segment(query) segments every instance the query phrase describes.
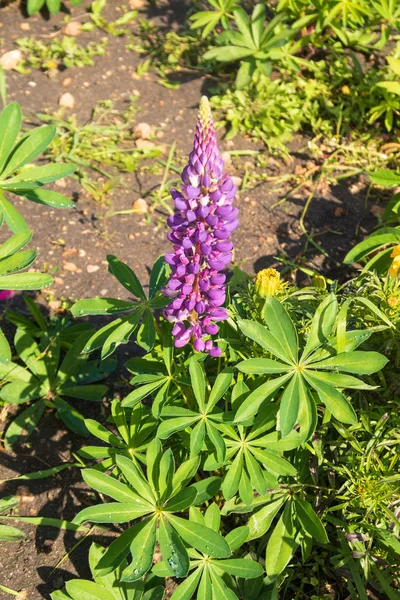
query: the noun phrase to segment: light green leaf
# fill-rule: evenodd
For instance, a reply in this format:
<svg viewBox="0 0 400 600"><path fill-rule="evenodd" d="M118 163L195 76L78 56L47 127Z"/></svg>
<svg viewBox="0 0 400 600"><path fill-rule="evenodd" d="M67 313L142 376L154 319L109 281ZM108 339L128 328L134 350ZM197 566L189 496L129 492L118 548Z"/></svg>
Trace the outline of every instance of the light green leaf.
<svg viewBox="0 0 400 600"><path fill-rule="evenodd" d="M109 264L109 272L114 275L123 286L135 296L145 301L146 300L146 296L142 286L136 275L131 268L116 257L112 255L107 255L107 260Z"/></svg>
<svg viewBox="0 0 400 600"><path fill-rule="evenodd" d="M235 415L234 419L236 423L244 422L256 415L263 403L269 401L275 392L291 378L291 372L289 374L270 380L260 386L251 392L240 406Z"/></svg>
<svg viewBox="0 0 400 600"><path fill-rule="evenodd" d="M279 340L265 327L259 323L249 320L238 320L237 324L240 331L247 337L248 337L272 354L276 356L285 363L291 364L291 360L287 355Z"/></svg>
<svg viewBox="0 0 400 600"><path fill-rule="evenodd" d="M69 595L75 600L115 600L114 595L103 587L92 581L81 579L72 579L66 583L66 589Z"/></svg>
<svg viewBox="0 0 400 600"><path fill-rule="evenodd" d="M295 362L297 361L298 353L298 341L297 332L295 327L284 307L283 304L273 297L265 298L265 303L263 309L263 318L270 331L279 342L288 358Z"/></svg>
<svg viewBox="0 0 400 600"><path fill-rule="evenodd" d="M224 397L231 384L233 376L233 369L230 367L228 367L219 374L216 379L212 388L207 404L207 412L211 412L211 411L220 399Z"/></svg>
<svg viewBox="0 0 400 600"><path fill-rule="evenodd" d="M205 394L206 382L204 374L202 369L197 359L193 356L189 362L189 370L193 392L201 412L204 412L205 408Z"/></svg>
<svg viewBox="0 0 400 600"><path fill-rule="evenodd" d="M266 572L269 577L275 577L282 573L295 551L298 545L295 540L296 532L293 526L291 512L291 506L288 502L280 518L269 539L266 551Z"/></svg>
<svg viewBox="0 0 400 600"><path fill-rule="evenodd" d="M328 544L329 540L324 527L319 517L317 516L310 503L296 496L294 498L294 503L296 515L303 529L309 533L316 541L322 544Z"/></svg>
<svg viewBox="0 0 400 600"><path fill-rule="evenodd" d="M299 411L300 397L300 387L301 383L300 381L301 377L297 373L285 388L281 400L279 409L280 421L280 427L282 436L288 435L292 430L297 421Z"/></svg>
<svg viewBox="0 0 400 600"><path fill-rule="evenodd" d="M189 570L189 558L188 553L181 539L165 518L161 518L158 531L158 539L163 560L167 566L172 576L177 577L186 577Z"/></svg>
<svg viewBox="0 0 400 600"><path fill-rule="evenodd" d="M229 557L231 553L229 546L225 540L216 532L191 520L190 522L174 515L170 515L169 518L171 524L186 543L207 555L216 558L222 558Z"/></svg>
<svg viewBox="0 0 400 600"><path fill-rule="evenodd" d="M246 579L250 579L258 577L264 573L264 569L262 568L261 564L252 559L238 558L232 559L227 559L217 562L219 568L220 568L225 572L235 576Z"/></svg>
<svg viewBox="0 0 400 600"><path fill-rule="evenodd" d="M193 596L196 590L202 573L202 569L196 569L193 573L183 581L173 593L170 600L190 600Z"/></svg>
<svg viewBox="0 0 400 600"><path fill-rule="evenodd" d="M341 422L348 424L353 424L357 422L357 416L352 406L340 392L332 386L321 381L314 377L310 371L306 376L308 382L317 392L321 400L336 419Z"/></svg>
<svg viewBox="0 0 400 600"><path fill-rule="evenodd" d="M136 494L126 485L112 477L95 469L82 469L82 476L85 482L92 488L101 493L111 497L119 502L126 503L131 503L131 506L150 506L147 502Z"/></svg>
<svg viewBox="0 0 400 600"><path fill-rule="evenodd" d="M285 495L275 500L272 501L258 511L252 514L248 522L248 527L249 531L248 536L248 540L259 538L263 536L269 529L275 517L286 500Z"/></svg>
<svg viewBox="0 0 400 600"><path fill-rule="evenodd" d="M152 566L157 534L157 518L151 518L134 525L134 537L131 542L130 549L132 557L131 563L123 570L121 580L124 581L136 581L142 577Z"/></svg>
<svg viewBox="0 0 400 600"><path fill-rule="evenodd" d="M306 345L302 354L301 361L302 361L313 351L327 341L332 331L336 318L338 307L336 296L332 293L327 296L318 306L312 321L309 334Z"/></svg>
<svg viewBox="0 0 400 600"><path fill-rule="evenodd" d="M236 365L239 370L244 373L251 374L273 374L285 372L292 370L290 366L281 362L265 358L251 358L242 361Z"/></svg>
<svg viewBox="0 0 400 600"><path fill-rule="evenodd" d="M362 374L372 374L382 369L388 363L388 359L378 352L360 351L355 351L351 352L345 352L317 362L312 363L312 369L340 370L351 373Z"/></svg>
<svg viewBox="0 0 400 600"><path fill-rule="evenodd" d="M57 129L52 125L46 125L46 126L35 128L27 134L21 139L8 159L0 177L5 178L12 173L18 170L41 154L53 140Z"/></svg>
<svg viewBox="0 0 400 600"><path fill-rule="evenodd" d="M1 173L16 140L20 130L22 119L21 108L17 102L14 102L7 105L2 112L0 116L0 173Z"/></svg>
<svg viewBox="0 0 400 600"><path fill-rule="evenodd" d="M139 505L134 503L112 502L92 506L82 509L74 518L73 522L79 524L89 521L95 523L124 523L132 521L149 513L152 511L151 507L143 505Z"/></svg>

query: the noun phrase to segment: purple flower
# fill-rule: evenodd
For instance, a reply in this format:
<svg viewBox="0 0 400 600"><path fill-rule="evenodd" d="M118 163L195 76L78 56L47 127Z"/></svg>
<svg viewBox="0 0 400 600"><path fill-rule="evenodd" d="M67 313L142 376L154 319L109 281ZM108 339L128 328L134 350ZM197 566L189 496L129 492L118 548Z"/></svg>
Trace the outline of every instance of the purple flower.
<svg viewBox="0 0 400 600"><path fill-rule="evenodd" d="M201 352L205 351L212 356L220 356L221 350L210 337L218 332L217 322L228 318L227 312L222 306L226 299L225 276L222 272L231 261L233 245L229 239L231 234L238 227L238 210L232 206L237 189L228 175L223 173L224 163L220 156L210 108L207 98L203 96L201 100L193 148L187 166L183 169L181 190L172 189L171 193L175 206L175 212L168 220L168 224L172 231L167 237L173 245L174 252L166 254L165 258L171 268L171 277L163 293L172 300L164 312L164 316L175 325L172 330L176 347L181 347L192 341L195 350Z"/></svg>
<svg viewBox="0 0 400 600"><path fill-rule="evenodd" d="M14 294L14 292L10 290L0 290L0 301L5 301L12 297Z"/></svg>

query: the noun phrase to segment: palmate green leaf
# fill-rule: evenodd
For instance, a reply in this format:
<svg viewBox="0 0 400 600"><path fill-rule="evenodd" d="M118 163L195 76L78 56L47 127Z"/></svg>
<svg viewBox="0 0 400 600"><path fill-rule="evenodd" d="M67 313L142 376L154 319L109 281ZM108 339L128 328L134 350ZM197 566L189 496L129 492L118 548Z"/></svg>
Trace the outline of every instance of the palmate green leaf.
<svg viewBox="0 0 400 600"><path fill-rule="evenodd" d="M14 102L7 105L2 112L0 116L0 173L1 173L16 140L20 130L22 119L21 108L17 102Z"/></svg>
<svg viewBox="0 0 400 600"><path fill-rule="evenodd" d="M327 544L329 540L324 527L321 521L313 509L310 503L295 496L294 499L294 506L297 517L303 529L309 533L316 541L322 544Z"/></svg>
<svg viewBox="0 0 400 600"><path fill-rule="evenodd" d="M272 354L276 356L286 364L292 364L290 359L287 355L279 340L265 327L259 323L249 320L238 320L237 323L240 331L247 337L248 337Z"/></svg>
<svg viewBox="0 0 400 600"><path fill-rule="evenodd" d="M287 374L280 377L268 381L257 388L250 393L240 406L235 415L234 419L236 423L246 422L255 415L256 415L263 403L269 401L276 391L290 379L291 374Z"/></svg>
<svg viewBox="0 0 400 600"><path fill-rule="evenodd" d="M1 178L4 179L12 173L20 169L25 165L33 160L43 152L52 141L56 132L56 128L52 125L44 125L46 126L36 128L21 138L14 150L10 155L1 174Z"/></svg>
<svg viewBox="0 0 400 600"><path fill-rule="evenodd" d="M53 283L53 279L50 275L38 273L18 273L16 274L0 276L0 290L35 290L44 288L49 286Z"/></svg>
<svg viewBox="0 0 400 600"><path fill-rule="evenodd" d="M336 296L333 294L329 294L318 306L312 321L309 334L306 345L301 356L301 362L312 352L327 341L332 331L336 318L338 307Z"/></svg>
<svg viewBox="0 0 400 600"><path fill-rule="evenodd" d="M212 584L210 575L208 569L204 569L203 572L198 589L197 598L196 600L210 600L212 597Z"/></svg>
<svg viewBox="0 0 400 600"><path fill-rule="evenodd" d="M296 549L298 545L295 539L297 533L294 528L292 520L291 509L290 503L287 503L283 512L268 541L266 552L266 572L269 577L276 577L285 569Z"/></svg>
<svg viewBox="0 0 400 600"><path fill-rule="evenodd" d="M174 515L170 515L169 520L171 524L183 540L192 547L209 556L216 558L225 558L230 556L231 552L228 544L223 537L213 530L192 521L190 522Z"/></svg>
<svg viewBox="0 0 400 600"><path fill-rule="evenodd" d="M336 419L341 422L348 424L353 424L357 422L357 416L352 406L340 392L332 386L323 382L312 376L311 372L308 372L305 376L308 382L317 392L321 400Z"/></svg>
<svg viewBox="0 0 400 600"><path fill-rule="evenodd" d="M242 361L236 365L239 370L240 371L247 374L274 374L286 372L292 369L289 365L271 359L263 358L251 358Z"/></svg>
<svg viewBox="0 0 400 600"><path fill-rule="evenodd" d="M190 455L191 457L199 455L202 449L205 437L206 431L206 426L204 421L199 414L197 418L198 422L191 432L190 437ZM178 419L174 419L171 421L178 421ZM196 421L194 421L190 424L192 424Z"/></svg>
<svg viewBox="0 0 400 600"><path fill-rule="evenodd" d="M180 538L165 518L161 518L158 531L158 539L163 560L168 568L171 575L175 577L186 577L189 570L189 557L185 546Z"/></svg>
<svg viewBox="0 0 400 600"><path fill-rule="evenodd" d="M137 328L142 314L140 309L139 309L129 315L126 320L122 320L121 324L110 333L104 342L101 353L101 359L103 360L112 354L119 345L127 343Z"/></svg>
<svg viewBox="0 0 400 600"><path fill-rule="evenodd" d="M12 356L11 349L6 337L0 327L0 363L6 364L10 363Z"/></svg>
<svg viewBox="0 0 400 600"><path fill-rule="evenodd" d="M275 297L270 297L265 299L265 303L263 309L263 318L270 331L279 342L288 358L296 363L298 355L298 338L296 329L293 323L281 302L279 302Z"/></svg>
<svg viewBox="0 0 400 600"><path fill-rule="evenodd" d="M360 374L371 374L383 369L388 362L387 358L378 352L368 351L355 351L351 352L345 352L316 362L312 362L312 369L340 370L351 373Z"/></svg>
<svg viewBox="0 0 400 600"><path fill-rule="evenodd" d="M140 282L136 275L131 268L116 257L112 255L107 255L107 259L109 266L109 272L116 277L121 284L136 297L142 300L146 301L146 295Z"/></svg>
<svg viewBox="0 0 400 600"><path fill-rule="evenodd" d="M76 169L76 165L61 163L43 165L42 167L30 167L29 169L25 169L13 177L7 180L7 185L21 181L36 181L42 184L52 182L72 174Z"/></svg>
<svg viewBox="0 0 400 600"><path fill-rule="evenodd" d="M190 486L183 489L180 492L173 496L171 498L165 505L165 511L170 512L181 512L187 509L195 503L197 496L197 490Z"/></svg>
<svg viewBox="0 0 400 600"><path fill-rule="evenodd" d="M51 190L39 189L35 189L27 191L21 191L15 192L19 195L31 201L48 206L55 208L62 209L72 208L76 205L73 200L60 193Z"/></svg>
<svg viewBox="0 0 400 600"><path fill-rule="evenodd" d="M135 525L131 528L134 532L134 536L130 544L130 549L132 558L132 562L122 571L121 581L136 581L142 577L150 569L153 562L154 549L156 544L157 528L157 520L153 517Z"/></svg>
<svg viewBox="0 0 400 600"><path fill-rule="evenodd" d="M260 494L264 494L267 488L267 484L260 466L258 462L254 458L249 450L245 449L244 454L246 467L250 478L250 484L252 485L248 486L251 492L251 496L250 501L251 502L253 494L252 493L252 487Z"/></svg>
<svg viewBox="0 0 400 600"><path fill-rule="evenodd" d="M30 230L26 230L14 235L4 242L0 247L0 261L8 257L13 255L20 250L27 244L28 244L32 237L32 233Z"/></svg>
<svg viewBox="0 0 400 600"><path fill-rule="evenodd" d="M299 411L300 399L300 393L301 377L296 373L292 378L287 386L286 386L282 396L279 409L280 421L280 427L282 436L288 435L292 430L297 421Z"/></svg>
<svg viewBox="0 0 400 600"><path fill-rule="evenodd" d="M158 429L157 434L160 439L165 439L169 438L172 434L177 432L183 430L192 425L201 418L199 414L194 417L182 417L166 420L161 423ZM204 426L204 422L202 420L199 424ZM197 437L198 431L194 435L195 439ZM192 445L196 442L191 442Z"/></svg>
<svg viewBox="0 0 400 600"><path fill-rule="evenodd" d="M380 386L372 386L357 378L351 375L343 374L341 373L320 371L312 370L312 376L317 379L321 381L331 385L336 388L347 389L375 390Z"/></svg>
<svg viewBox="0 0 400 600"><path fill-rule="evenodd" d="M217 494L221 487L221 478L217 476L212 476L194 483L189 486L197 492L196 498L193 504L198 506L202 504Z"/></svg>
<svg viewBox="0 0 400 600"><path fill-rule="evenodd" d="M74 579L66 582L66 591L73 600L115 600L115 596L108 590L96 583L88 580L80 579Z"/></svg>
<svg viewBox="0 0 400 600"><path fill-rule="evenodd" d="M316 428L318 419L316 406L314 401L307 386L302 376L299 382L300 403L298 417L298 422L300 429L299 433L300 439L300 444L305 442L311 438ZM289 435L293 435L296 432L293 432Z"/></svg>
<svg viewBox="0 0 400 600"><path fill-rule="evenodd" d="M39 400L17 415L8 427L4 436L5 445L6 449L11 449L12 446L22 442L25 438L29 437L32 432L38 423L45 409L45 404L44 400Z"/></svg>
<svg viewBox="0 0 400 600"><path fill-rule="evenodd" d="M116 455L116 461L117 465L121 472L138 495L143 498L147 502L152 503L156 501L154 494L150 486L144 477L142 472L132 460L127 457L120 455Z"/></svg>
<svg viewBox="0 0 400 600"><path fill-rule="evenodd" d="M207 412L210 412L221 398L223 398L230 386L233 378L233 369L230 367L228 367L218 374L218 375L211 390L207 404Z"/></svg>
<svg viewBox="0 0 400 600"><path fill-rule="evenodd" d="M96 567L95 571L97 576L102 576L111 573L120 566L120 565L129 553L130 545L131 543L142 529L148 524L151 519L146 519L131 527L125 531L113 541L104 553ZM151 562L153 557L151 553ZM155 522L155 518L151 520Z"/></svg>
<svg viewBox="0 0 400 600"><path fill-rule="evenodd" d="M168 448L163 454L160 461L159 468L159 476L158 489L162 502L169 498L172 492L172 483L174 471L174 459L173 454L171 448Z"/></svg>
<svg viewBox="0 0 400 600"><path fill-rule="evenodd" d="M76 408L72 406L62 398L58 396L53 399L53 402L56 408L56 413L59 418L66 424L68 428L75 433L84 437L88 437L89 433L85 425L85 420L83 416Z"/></svg>
<svg viewBox="0 0 400 600"><path fill-rule="evenodd" d="M227 586L222 578L216 573L214 569L210 569L210 574L212 585L213 594L213 598L221 600L238 600L237 595Z"/></svg>
<svg viewBox="0 0 400 600"><path fill-rule="evenodd" d="M136 303L129 302L112 298L95 298L89 299L80 300L73 305L70 310L73 316L77 317L106 314L114 314L134 309L138 306Z"/></svg>
<svg viewBox="0 0 400 600"><path fill-rule="evenodd" d="M12 404L20 404L32 401L44 396L46 392L37 379L32 378L32 381L28 382L16 380L4 386L0 390L0 398L5 402Z"/></svg>
<svg viewBox="0 0 400 600"><path fill-rule="evenodd" d="M122 407L133 407L139 402L160 388L165 382L165 377L160 377L159 379L148 384L139 387L131 392L126 396L122 402Z"/></svg>
<svg viewBox="0 0 400 600"><path fill-rule="evenodd" d="M189 370L193 392L201 412L204 412L205 408L205 398L206 382L203 370L199 363L197 359L193 356L189 362Z"/></svg>
<svg viewBox="0 0 400 600"><path fill-rule="evenodd" d="M147 501L140 497L126 485L112 477L94 469L82 469L82 476L84 480L91 488L116 500L123 503L131 503L131 506L151 506Z"/></svg>
<svg viewBox="0 0 400 600"><path fill-rule="evenodd" d="M254 49L245 47L235 46L221 46L212 48L205 53L203 57L206 60L210 60L215 59L221 62L229 62L243 59L250 56L254 53Z"/></svg>
<svg viewBox="0 0 400 600"><path fill-rule="evenodd" d="M243 470L243 451L244 450L240 449L230 467L227 469L224 480L221 487L222 488L222 492L226 500L228 500L234 496L238 489Z"/></svg>
<svg viewBox="0 0 400 600"><path fill-rule="evenodd" d="M249 534L249 528L246 526L241 526L232 530L225 536L225 540L226 540L232 552L232 553L236 550L242 547L248 538Z"/></svg>
<svg viewBox="0 0 400 600"><path fill-rule="evenodd" d="M18 233L29 230L28 225L25 220L22 216L15 208L5 197L1 189L0 190L0 214L5 217L3 218L13 233Z"/></svg>
<svg viewBox="0 0 400 600"><path fill-rule="evenodd" d="M28 0L27 3L27 11L29 16L31 16L40 10L44 6L45 2L45 0Z"/></svg>
<svg viewBox="0 0 400 600"><path fill-rule="evenodd" d="M260 463L264 464L266 468L270 471L279 475L286 476L295 476L297 473L296 469L286 460L269 451L265 449L260 449L253 445L247 445L255 457Z"/></svg>
<svg viewBox="0 0 400 600"><path fill-rule="evenodd" d="M202 575L202 569L196 569L192 574L183 581L173 593L170 600L190 600L193 596L197 588L199 582ZM200 596L198 594L197 598L200 600Z"/></svg>
<svg viewBox="0 0 400 600"><path fill-rule="evenodd" d="M133 503L115 502L110 502L92 506L82 509L74 518L74 523L81 524L87 521L95 523L126 523L134 520L152 512L152 507L143 505L141 506Z"/></svg>
<svg viewBox="0 0 400 600"><path fill-rule="evenodd" d="M156 333L154 322L154 318L151 310L145 310L144 315L144 319L138 330L136 338L136 343L141 347L147 352L151 351L154 345Z"/></svg>
<svg viewBox="0 0 400 600"><path fill-rule="evenodd" d="M197 472L200 461L200 456L196 456L187 460L180 464L174 474L172 484L172 492L171 497L178 493L185 485L190 482Z"/></svg>
<svg viewBox="0 0 400 600"><path fill-rule="evenodd" d="M232 559L228 559L222 560L217 562L219 568L225 572L236 577L250 579L258 577L264 573L264 569L262 568L261 564L252 559L238 558L234 558Z"/></svg>
<svg viewBox="0 0 400 600"><path fill-rule="evenodd" d="M268 504L253 514L250 518L247 525L249 530L247 539L250 540L262 537L269 529L275 517L287 499L285 496L281 496L281 497L268 503Z"/></svg>
<svg viewBox="0 0 400 600"><path fill-rule="evenodd" d="M134 536L130 544L131 562L122 572L121 581L131 582L139 580L152 566L157 534L157 521L154 517L139 523L132 528L134 531Z"/></svg>

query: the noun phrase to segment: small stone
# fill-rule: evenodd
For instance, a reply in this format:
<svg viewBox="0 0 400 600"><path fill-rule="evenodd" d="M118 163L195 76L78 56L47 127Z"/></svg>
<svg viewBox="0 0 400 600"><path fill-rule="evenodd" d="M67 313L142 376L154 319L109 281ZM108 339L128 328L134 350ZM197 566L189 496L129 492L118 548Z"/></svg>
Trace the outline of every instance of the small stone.
<svg viewBox="0 0 400 600"><path fill-rule="evenodd" d="M130 9L135 10L139 10L145 7L147 3L147 0L129 0L129 5Z"/></svg>
<svg viewBox="0 0 400 600"><path fill-rule="evenodd" d="M79 249L79 257L85 257L86 255L86 251L83 249Z"/></svg>
<svg viewBox="0 0 400 600"><path fill-rule="evenodd" d="M343 215L344 209L341 207L337 207L334 212L335 217L339 217Z"/></svg>
<svg viewBox="0 0 400 600"><path fill-rule="evenodd" d="M149 140L137 139L135 143L136 147L139 149L151 149L155 147L155 144Z"/></svg>
<svg viewBox="0 0 400 600"><path fill-rule="evenodd" d="M0 64L4 70L12 70L18 66L21 62L23 58L22 53L19 49L7 52L0 57Z"/></svg>
<svg viewBox="0 0 400 600"><path fill-rule="evenodd" d="M242 183L243 179L241 177L237 176L232 176L232 182L233 182L235 186L240 187L240 186Z"/></svg>
<svg viewBox="0 0 400 600"><path fill-rule="evenodd" d="M52 300L48 302L48 305L51 310L55 312L58 312L61 307L61 301L59 300Z"/></svg>
<svg viewBox="0 0 400 600"><path fill-rule="evenodd" d="M60 277L54 277L54 281L56 284L57 285L64 285L64 280Z"/></svg>
<svg viewBox="0 0 400 600"><path fill-rule="evenodd" d="M108 289L104 288L105 289L100 290L100 295L102 296L106 296L107 292L108 294Z"/></svg>
<svg viewBox="0 0 400 600"><path fill-rule="evenodd" d="M63 251L62 256L64 258L69 258L78 254L78 252L76 248L68 248Z"/></svg>
<svg viewBox="0 0 400 600"><path fill-rule="evenodd" d="M21 24L20 22L20 28L24 31L29 31L31 28L29 23L22 22Z"/></svg>
<svg viewBox="0 0 400 600"><path fill-rule="evenodd" d="M228 168L232 166L232 160L231 155L229 152L225 151L226 152L222 152L221 157L225 164L225 167Z"/></svg>
<svg viewBox="0 0 400 600"><path fill-rule="evenodd" d="M99 265L89 265L91 264L87 265L86 269L88 273L94 273L101 269Z"/></svg>
<svg viewBox="0 0 400 600"><path fill-rule="evenodd" d="M75 263L69 262L64 262L63 266L64 270L74 273L78 271L78 268Z"/></svg>
<svg viewBox="0 0 400 600"><path fill-rule="evenodd" d="M56 187L62 188L66 188L67 186L67 184L64 178L62 179L60 179L54 182Z"/></svg>
<svg viewBox="0 0 400 600"><path fill-rule="evenodd" d="M149 124L145 122L142 122L137 124L134 130L135 135L139 138L143 139L147 139L151 136L152 132L152 128Z"/></svg>
<svg viewBox="0 0 400 600"><path fill-rule="evenodd" d="M71 109L75 107L75 99L69 92L62 94L59 99L59 106Z"/></svg>
<svg viewBox="0 0 400 600"><path fill-rule="evenodd" d="M36 82L32 81L29 81L28 84L30 87L35 87L37 86Z"/></svg>
<svg viewBox="0 0 400 600"><path fill-rule="evenodd" d="M148 211L148 205L145 199L141 198L139 198L133 203L132 210L137 213L140 214L146 214Z"/></svg>
<svg viewBox="0 0 400 600"><path fill-rule="evenodd" d="M78 36L81 32L81 23L77 21L71 21L64 26L63 30L62 30L65 35L73 37Z"/></svg>
<svg viewBox="0 0 400 600"><path fill-rule="evenodd" d="M68 77L63 80L62 84L64 87L68 87L72 82L72 78L70 77Z"/></svg>

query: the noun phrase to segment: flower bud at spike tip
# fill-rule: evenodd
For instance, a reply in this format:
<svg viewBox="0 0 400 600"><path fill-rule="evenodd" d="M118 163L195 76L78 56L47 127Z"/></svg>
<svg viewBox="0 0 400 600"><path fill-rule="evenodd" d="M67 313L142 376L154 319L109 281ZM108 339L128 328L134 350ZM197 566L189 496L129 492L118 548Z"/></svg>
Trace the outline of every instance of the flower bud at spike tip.
<svg viewBox="0 0 400 600"><path fill-rule="evenodd" d="M171 268L171 275L167 286L162 292L172 301L164 311L165 318L174 323L173 333L176 347L181 347L191 342L196 351L204 351L213 356L220 356L221 350L210 337L218 332L217 322L228 319L228 314L223 305L226 297L225 278L222 272L231 261L233 245L229 241L231 234L238 226L238 210L232 206L236 193L236 189L231 178L223 172L224 164L219 152L210 106L207 97L201 98L193 147L188 163L182 173L182 184L179 190L172 188L171 193L175 207L175 212L168 220L168 224L172 231L167 237L173 245L173 253L167 254L167 261Z"/></svg>
<svg viewBox="0 0 400 600"><path fill-rule="evenodd" d="M279 288L281 283L280 279L280 275L278 271L272 268L267 268L257 273L256 277L255 286L255 290L258 296L262 298L270 297L275 295Z"/></svg>

